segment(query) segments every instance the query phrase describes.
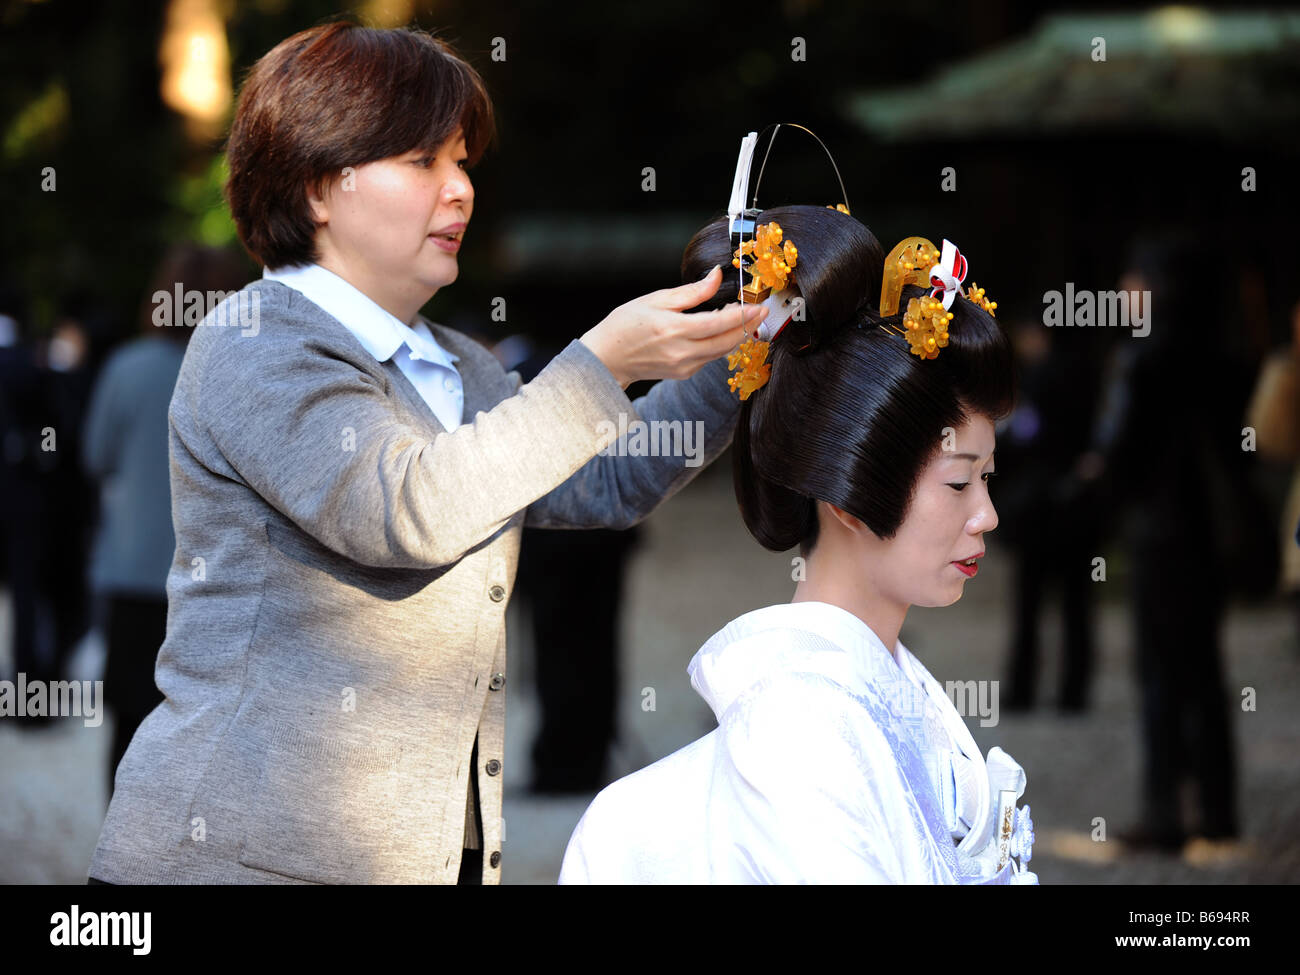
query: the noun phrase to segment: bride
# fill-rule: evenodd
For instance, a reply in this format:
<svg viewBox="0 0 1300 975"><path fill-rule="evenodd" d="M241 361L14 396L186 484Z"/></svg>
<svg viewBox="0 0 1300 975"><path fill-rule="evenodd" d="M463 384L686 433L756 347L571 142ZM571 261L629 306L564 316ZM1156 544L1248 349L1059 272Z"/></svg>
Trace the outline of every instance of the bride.
<svg viewBox="0 0 1300 975"><path fill-rule="evenodd" d="M715 731L599 792L573 831L558 882L562 883L1037 883L1022 865L1031 855L1030 807L1016 808L1026 782L1024 771L997 746L984 757L942 687L897 638L909 606L951 606L974 576L997 517L986 482L994 474L994 423L1009 414L1015 395L1010 347L992 314L993 305L967 277L965 259L952 244L909 237L887 257L871 232L843 209L790 205L759 214L752 242L737 249L725 218L701 229L687 248L682 267L687 281L718 262L752 276L745 298L779 309L730 360L742 404L733 447L735 490L742 519L757 542L776 552L798 547L804 571L790 603L758 609L730 622L705 643L688 665L691 682L718 717Z"/></svg>

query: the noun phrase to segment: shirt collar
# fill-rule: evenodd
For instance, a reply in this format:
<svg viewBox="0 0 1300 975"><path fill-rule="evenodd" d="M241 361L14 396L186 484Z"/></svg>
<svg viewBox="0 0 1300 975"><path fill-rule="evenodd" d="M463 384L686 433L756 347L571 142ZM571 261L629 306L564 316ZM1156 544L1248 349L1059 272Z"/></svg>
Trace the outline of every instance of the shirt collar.
<svg viewBox="0 0 1300 975"><path fill-rule="evenodd" d="M262 278L277 281L298 291L346 326L378 362L389 360L404 343L412 349L412 358L423 359L451 368L459 358L438 344L431 331L423 322L417 322L418 330L408 326L340 276L318 264L287 266L276 269L264 268Z"/></svg>

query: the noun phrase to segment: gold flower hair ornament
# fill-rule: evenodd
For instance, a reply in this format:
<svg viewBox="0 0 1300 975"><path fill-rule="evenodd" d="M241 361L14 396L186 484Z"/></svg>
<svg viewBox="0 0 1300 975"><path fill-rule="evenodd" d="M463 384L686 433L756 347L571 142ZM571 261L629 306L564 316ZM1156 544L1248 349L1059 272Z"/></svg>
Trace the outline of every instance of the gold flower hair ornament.
<svg viewBox="0 0 1300 975"><path fill-rule="evenodd" d="M770 377L771 366L766 360L770 343L755 338L743 340L738 349L728 355L728 369L737 370L728 380L728 387L733 391L739 391L739 397L742 401L766 383Z"/></svg>
<svg viewBox="0 0 1300 975"><path fill-rule="evenodd" d="M742 242L733 255L733 267L749 271L751 279L741 290L741 303L770 304L769 319L760 325L753 338L747 338L728 357L728 368L737 371L728 381L729 390L738 391L742 401L766 383L770 377L771 366L767 361L771 343L792 314L793 290L791 284L791 275L797 262L798 252L794 244L786 239L779 224L774 221L757 227L753 239ZM781 318L780 325L774 321L777 317Z"/></svg>
<svg viewBox="0 0 1300 975"><path fill-rule="evenodd" d="M927 238L909 237L898 244L886 259L881 291L880 314L887 317L897 314L902 287L908 284L933 287L929 296L911 299L903 315L903 328L881 324L882 330L902 335L908 340L911 352L923 359L934 359L948 343L948 327L954 316L950 309L958 293L994 315L997 303L985 297L985 290L976 286L974 282L963 293L962 286L968 269L966 260L955 245L944 239L941 252Z"/></svg>
<svg viewBox="0 0 1300 975"><path fill-rule="evenodd" d="M752 260L743 264L752 277L742 290L745 301L761 302L773 291L785 289L790 274L797 261L797 249L791 241L783 240L783 231L779 224L774 221L756 228L754 238L743 242L733 256L732 266L740 269L745 256L752 255Z"/></svg>
<svg viewBox="0 0 1300 975"><path fill-rule="evenodd" d="M941 300L930 297L911 299L903 319L904 332L913 353L924 359L937 358L939 348L947 347L949 337L948 326L954 315L945 308Z"/></svg>
<svg viewBox="0 0 1300 975"><path fill-rule="evenodd" d="M738 391L742 401L766 383L770 377L771 367L767 360L771 344L793 316L796 293L792 280L793 270L797 263L798 249L792 242L785 239L782 229L776 221L756 227L754 240L742 242L733 255L733 267L749 271L752 280L741 289L742 303L762 303L770 307L767 319L759 325L753 338L747 338L728 357L728 368L737 371L727 382L731 391ZM841 203L827 208L849 215L848 205Z"/></svg>

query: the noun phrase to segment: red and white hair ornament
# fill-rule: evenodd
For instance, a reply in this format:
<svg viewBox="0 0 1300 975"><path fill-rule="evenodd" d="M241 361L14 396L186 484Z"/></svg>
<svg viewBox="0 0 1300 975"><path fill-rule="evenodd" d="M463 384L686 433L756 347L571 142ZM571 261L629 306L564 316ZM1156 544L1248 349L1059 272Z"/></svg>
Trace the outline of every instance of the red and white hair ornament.
<svg viewBox="0 0 1300 975"><path fill-rule="evenodd" d="M968 270L965 258L951 241L943 239L940 261L929 269L929 280L933 288L931 298L941 298L945 310L950 309L954 299L959 294Z"/></svg>

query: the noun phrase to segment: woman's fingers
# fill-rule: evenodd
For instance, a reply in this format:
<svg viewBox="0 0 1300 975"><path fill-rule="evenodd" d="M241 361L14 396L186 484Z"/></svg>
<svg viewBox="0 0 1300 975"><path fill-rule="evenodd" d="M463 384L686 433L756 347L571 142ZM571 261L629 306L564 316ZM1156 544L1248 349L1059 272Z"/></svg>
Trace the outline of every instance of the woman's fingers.
<svg viewBox="0 0 1300 975"><path fill-rule="evenodd" d="M716 267L702 281L640 297L619 307L583 336L582 340L611 371L624 387L637 379L687 378L708 362L725 355L740 343L746 332L752 333L767 314L766 307L734 303L709 312L687 313L684 309L696 306L715 294L721 279L720 268Z"/></svg>
<svg viewBox="0 0 1300 975"><path fill-rule="evenodd" d="M731 338L733 347L740 340L740 329L751 331L766 317L768 310L766 306L734 303L710 312L674 315L676 332L681 337L697 341L721 341L725 338Z"/></svg>
<svg viewBox="0 0 1300 975"><path fill-rule="evenodd" d="M678 316L683 318L696 320L687 323L686 330L677 336L688 340L687 351L677 378L684 378L692 374L705 364L730 352L741 342L747 332L752 334L757 325L766 315L768 309L751 305L743 306L744 321L742 327L742 305L733 305L712 313ZM705 329L690 333L702 325L706 325ZM710 323L697 321L701 319L712 319Z"/></svg>
<svg viewBox="0 0 1300 975"><path fill-rule="evenodd" d="M704 312L674 315L673 332L679 336L698 341L711 341L717 336L728 335L741 327L752 328L766 316L767 308L751 305L742 306L739 302L732 302L720 309ZM655 292L644 299L651 307L681 313L697 306L715 295L722 280L721 265L716 266L699 281Z"/></svg>
<svg viewBox="0 0 1300 975"><path fill-rule="evenodd" d="M717 291L722 280L721 265L716 265L711 271L698 281L667 289L662 289L650 296L655 306L669 310L682 311L695 307L712 297Z"/></svg>

